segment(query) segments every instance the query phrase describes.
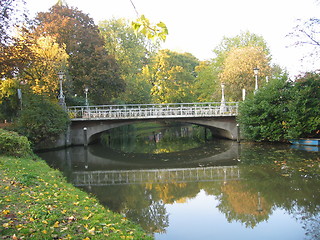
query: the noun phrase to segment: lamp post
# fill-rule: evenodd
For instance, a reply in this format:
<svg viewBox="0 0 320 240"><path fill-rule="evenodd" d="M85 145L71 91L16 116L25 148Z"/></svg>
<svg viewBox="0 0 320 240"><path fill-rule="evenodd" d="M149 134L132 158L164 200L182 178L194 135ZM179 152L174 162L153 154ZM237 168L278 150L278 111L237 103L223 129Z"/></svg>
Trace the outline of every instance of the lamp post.
<svg viewBox="0 0 320 240"><path fill-rule="evenodd" d="M224 83L221 83L221 87L222 95L220 109L220 113L224 113L226 110L226 106L224 93L225 85Z"/></svg>
<svg viewBox="0 0 320 240"><path fill-rule="evenodd" d="M258 79L259 67L258 69L257 67L253 69L255 76L255 88L254 93L255 95L258 89Z"/></svg>
<svg viewBox="0 0 320 240"><path fill-rule="evenodd" d="M60 86L60 90L58 100L59 98L59 105L61 105L63 109L66 109L65 96L63 94L62 83L64 76L65 76L63 71L59 71L58 74Z"/></svg>
<svg viewBox="0 0 320 240"><path fill-rule="evenodd" d="M245 101L246 95L246 90L244 87L242 90L242 100Z"/></svg>
<svg viewBox="0 0 320 240"><path fill-rule="evenodd" d="M85 104L88 108L89 105L88 102L88 89L89 91L88 87L85 87L84 91L85 93Z"/></svg>

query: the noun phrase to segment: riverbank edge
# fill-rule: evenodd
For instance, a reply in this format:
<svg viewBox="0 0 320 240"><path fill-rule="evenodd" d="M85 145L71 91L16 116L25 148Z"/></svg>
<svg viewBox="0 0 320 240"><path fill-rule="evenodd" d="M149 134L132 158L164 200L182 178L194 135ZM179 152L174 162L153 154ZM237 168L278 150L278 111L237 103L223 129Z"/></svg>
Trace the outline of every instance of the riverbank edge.
<svg viewBox="0 0 320 240"><path fill-rule="evenodd" d="M141 227L129 221L121 215L104 208L94 197L75 187L67 181L60 171L50 168L45 161L36 156L20 158L5 156L0 156L0 223L0 235L2 238L19 239L82 239L86 240L93 239L153 239L153 237L145 233Z"/></svg>

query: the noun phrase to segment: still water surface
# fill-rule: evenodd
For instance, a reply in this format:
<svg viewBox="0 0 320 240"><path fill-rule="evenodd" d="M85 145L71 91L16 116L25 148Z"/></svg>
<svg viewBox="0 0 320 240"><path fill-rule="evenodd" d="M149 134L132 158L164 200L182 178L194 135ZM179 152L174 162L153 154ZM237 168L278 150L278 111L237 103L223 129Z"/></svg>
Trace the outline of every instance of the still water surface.
<svg viewBox="0 0 320 240"><path fill-rule="evenodd" d="M232 141L214 139L208 140L211 136L204 129L186 126L147 128L130 126L123 130L116 130L102 137L101 143L87 147L74 147L62 150L38 154L51 165L61 170L73 184L97 196L101 203L111 210L119 212L140 225L157 239L274 239L320 239L320 154L316 151L306 151L294 149L289 145L275 145L240 143Z"/></svg>

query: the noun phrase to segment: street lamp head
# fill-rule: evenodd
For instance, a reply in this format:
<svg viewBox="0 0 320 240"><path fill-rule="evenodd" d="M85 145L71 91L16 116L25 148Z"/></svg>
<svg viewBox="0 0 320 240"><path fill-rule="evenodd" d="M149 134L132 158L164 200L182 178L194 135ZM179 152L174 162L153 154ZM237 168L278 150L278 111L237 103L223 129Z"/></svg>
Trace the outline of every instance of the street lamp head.
<svg viewBox="0 0 320 240"><path fill-rule="evenodd" d="M64 76L64 72L63 71L59 71L58 74L59 79L62 80L63 80Z"/></svg>
<svg viewBox="0 0 320 240"><path fill-rule="evenodd" d="M256 66L253 70L255 75L258 75L259 71L259 68L257 67Z"/></svg>
<svg viewBox="0 0 320 240"><path fill-rule="evenodd" d="M87 93L88 93L89 88L87 87L86 86L84 90L86 94Z"/></svg>

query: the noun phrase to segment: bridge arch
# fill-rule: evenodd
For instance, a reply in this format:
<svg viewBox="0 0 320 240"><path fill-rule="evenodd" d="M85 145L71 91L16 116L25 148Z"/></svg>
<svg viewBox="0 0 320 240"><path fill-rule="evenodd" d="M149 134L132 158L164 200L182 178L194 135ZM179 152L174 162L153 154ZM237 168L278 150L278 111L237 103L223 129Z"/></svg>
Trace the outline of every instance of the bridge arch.
<svg viewBox="0 0 320 240"><path fill-rule="evenodd" d="M101 133L113 128L136 123L141 122L152 122L167 121L185 123L193 124L201 126L208 127L211 131L214 136L216 136L233 140L237 140L238 135L237 125L235 116L227 116L223 117L210 117L188 118L184 118L176 119L178 118L152 119L140 119L132 120L128 119L110 120L96 120L76 121L72 121L70 129L71 131L71 145L84 145L89 144L97 139Z"/></svg>

